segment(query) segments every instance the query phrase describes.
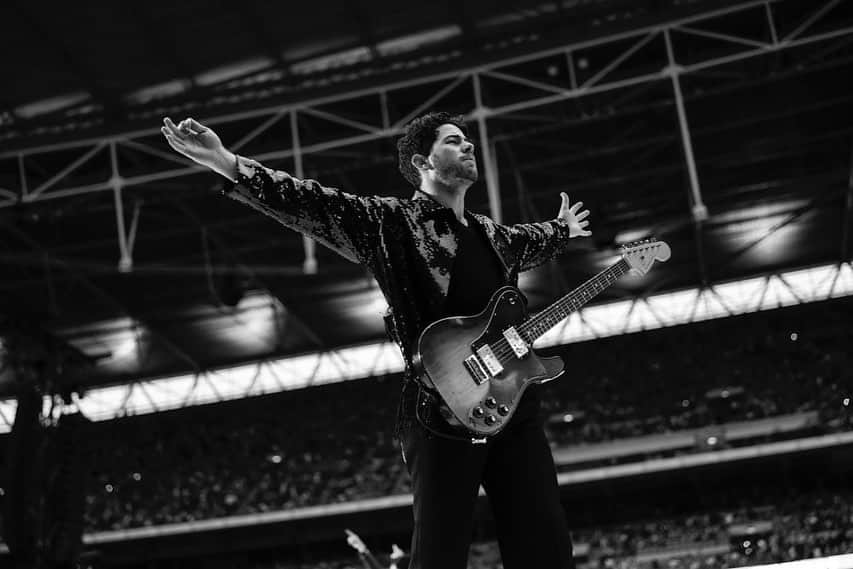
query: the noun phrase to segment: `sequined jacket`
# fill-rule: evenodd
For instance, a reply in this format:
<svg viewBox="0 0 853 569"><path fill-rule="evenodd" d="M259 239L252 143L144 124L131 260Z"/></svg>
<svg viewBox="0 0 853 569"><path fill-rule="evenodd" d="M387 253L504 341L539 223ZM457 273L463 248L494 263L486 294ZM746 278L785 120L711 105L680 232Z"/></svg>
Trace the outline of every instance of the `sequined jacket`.
<svg viewBox="0 0 853 569"><path fill-rule="evenodd" d="M300 180L284 172L270 169L251 159L238 157L236 182L225 189L225 194L270 216L286 226L307 235L352 261L365 265L374 276L389 306L386 325L389 335L400 346L406 366L401 403L397 421L397 433L416 417L436 428L439 402L417 379L412 363L418 337L435 315L442 313L449 286L452 266L459 242L454 231L454 212L418 190L412 198L358 196L325 186L313 180ZM520 272L540 265L565 250L570 240L569 226L560 219L539 223L501 225L483 215L473 214L474 219L481 225L503 265L506 282L514 285ZM447 433L459 432L448 428Z"/></svg>

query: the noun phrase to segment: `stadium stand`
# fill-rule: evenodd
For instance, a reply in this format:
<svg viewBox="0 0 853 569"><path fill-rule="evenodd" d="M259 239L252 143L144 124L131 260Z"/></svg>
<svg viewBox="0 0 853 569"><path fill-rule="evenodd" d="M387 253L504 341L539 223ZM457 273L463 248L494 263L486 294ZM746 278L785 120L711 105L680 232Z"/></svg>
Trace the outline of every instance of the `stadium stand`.
<svg viewBox="0 0 853 569"><path fill-rule="evenodd" d="M853 302L841 300L589 342L564 348L569 374L543 388L549 413L561 417L572 411L580 418L551 429L558 464L563 470L748 444L849 429L849 398L853 392L850 360L851 330L845 324ZM96 453L87 494L87 528L116 529L350 501L406 492L408 483L391 430L397 397L397 377L393 376L311 388L250 400L92 424Z"/></svg>

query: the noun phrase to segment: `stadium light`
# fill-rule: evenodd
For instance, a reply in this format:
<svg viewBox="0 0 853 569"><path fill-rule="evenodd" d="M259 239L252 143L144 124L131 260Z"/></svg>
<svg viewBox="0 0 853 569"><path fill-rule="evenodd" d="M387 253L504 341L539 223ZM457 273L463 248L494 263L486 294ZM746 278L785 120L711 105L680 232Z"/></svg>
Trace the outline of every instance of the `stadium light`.
<svg viewBox="0 0 853 569"><path fill-rule="evenodd" d="M191 374L143 380L128 384L91 389L77 402L82 413L94 421L236 399L323 384L403 372L403 363L396 345L385 341L263 361ZM536 347L553 346L749 313L853 295L853 267L850 262L794 270L717 284L701 289L688 289L589 306L573 314L537 341ZM13 399L0 400L0 433L10 431L17 405ZM849 406L849 398L842 403Z"/></svg>

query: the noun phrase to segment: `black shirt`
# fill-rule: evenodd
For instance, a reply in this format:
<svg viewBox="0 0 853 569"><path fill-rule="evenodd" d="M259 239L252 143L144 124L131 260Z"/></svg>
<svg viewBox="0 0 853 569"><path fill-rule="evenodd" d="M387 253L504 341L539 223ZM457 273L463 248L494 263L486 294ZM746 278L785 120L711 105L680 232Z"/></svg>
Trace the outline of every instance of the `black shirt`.
<svg viewBox="0 0 853 569"><path fill-rule="evenodd" d="M506 284L502 262L494 249L487 240L484 230L476 220L466 212L467 227L457 220L454 227L459 243L452 269L448 292L445 302L445 316L465 316L478 314L485 308L495 291ZM527 388L514 417L515 422L539 413L540 406L540 396L534 384Z"/></svg>
<svg viewBox="0 0 853 569"><path fill-rule="evenodd" d="M483 230L475 219L466 212L467 227L457 220L454 228L458 238L458 247L452 267L448 292L445 301L445 316L473 315L482 311L496 290L506 284L502 263L493 247L489 243Z"/></svg>

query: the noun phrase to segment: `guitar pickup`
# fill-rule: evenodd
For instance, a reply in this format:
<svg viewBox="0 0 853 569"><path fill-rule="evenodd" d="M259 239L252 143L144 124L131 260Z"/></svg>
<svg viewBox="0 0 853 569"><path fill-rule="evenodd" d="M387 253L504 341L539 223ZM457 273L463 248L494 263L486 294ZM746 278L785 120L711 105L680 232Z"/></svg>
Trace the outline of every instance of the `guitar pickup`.
<svg viewBox="0 0 853 569"><path fill-rule="evenodd" d="M491 348L488 344L485 344L476 349L476 353L482 361L489 373L491 377L494 377L501 373L504 369L499 360L495 355Z"/></svg>
<svg viewBox="0 0 853 569"><path fill-rule="evenodd" d="M529 351L529 347L514 327L510 327L503 331L503 335L504 337L515 354L517 358L522 359Z"/></svg>
<svg viewBox="0 0 853 569"><path fill-rule="evenodd" d="M488 373L479 360L476 355L471 355L463 361L464 364L469 373L477 384L479 385L490 379Z"/></svg>

